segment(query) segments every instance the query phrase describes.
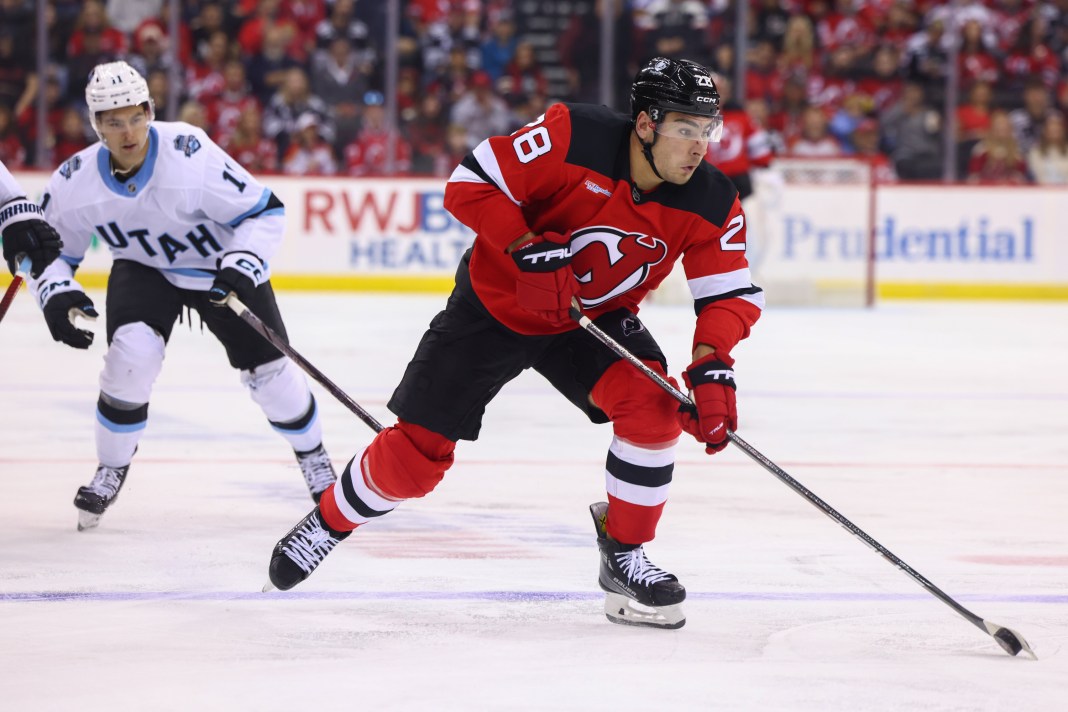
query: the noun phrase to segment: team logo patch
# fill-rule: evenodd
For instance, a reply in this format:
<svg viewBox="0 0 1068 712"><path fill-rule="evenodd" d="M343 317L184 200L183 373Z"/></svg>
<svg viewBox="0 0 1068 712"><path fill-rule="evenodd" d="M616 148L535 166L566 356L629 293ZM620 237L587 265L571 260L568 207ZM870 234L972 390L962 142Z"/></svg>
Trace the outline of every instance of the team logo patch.
<svg viewBox="0 0 1068 712"><path fill-rule="evenodd" d="M186 157L190 157L201 148L201 144L195 136L189 135L179 135L174 140L174 145L175 149L183 152Z"/></svg>
<svg viewBox="0 0 1068 712"><path fill-rule="evenodd" d="M581 286L580 300L585 307L596 307L642 284L647 278L651 268L664 260L668 253L667 244L661 239L648 235L626 232L609 226L594 226L574 231L572 235L571 249L573 256L571 266Z"/></svg>
<svg viewBox="0 0 1068 712"><path fill-rule="evenodd" d="M621 328L624 336L628 337L634 334L644 332L645 328L638 318L634 316L626 316L621 322Z"/></svg>
<svg viewBox="0 0 1068 712"><path fill-rule="evenodd" d="M59 169L59 173L65 178L69 180L74 172L78 170L81 166L81 160L79 156L75 156L63 163Z"/></svg>
<svg viewBox="0 0 1068 712"><path fill-rule="evenodd" d="M607 189L602 187L593 181L587 179L585 182L586 189L596 194L602 194L607 197L611 197L612 193Z"/></svg>

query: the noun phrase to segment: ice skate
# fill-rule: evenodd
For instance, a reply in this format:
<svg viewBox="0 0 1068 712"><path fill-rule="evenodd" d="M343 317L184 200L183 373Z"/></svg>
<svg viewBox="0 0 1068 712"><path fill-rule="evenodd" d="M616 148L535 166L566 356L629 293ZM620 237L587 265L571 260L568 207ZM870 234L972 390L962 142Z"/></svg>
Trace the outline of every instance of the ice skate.
<svg viewBox="0 0 1068 712"><path fill-rule="evenodd" d="M74 504L79 511L78 531L83 531L97 526L103 513L115 500L124 482L130 465L115 468L99 465L92 481L88 486L80 487L74 500Z"/></svg>
<svg viewBox="0 0 1068 712"><path fill-rule="evenodd" d="M349 536L352 532L337 532L327 526L316 507L275 545L269 566L269 581L262 590L267 591L275 588L284 591L292 588L307 578L338 543Z"/></svg>
<svg viewBox="0 0 1068 712"><path fill-rule="evenodd" d="M298 462L310 493L314 501L318 504L322 494L337 478L334 468L324 448L321 444L317 448L306 452L295 452Z"/></svg>
<svg viewBox="0 0 1068 712"><path fill-rule="evenodd" d="M680 605L685 599L685 589L675 576L658 568L648 560L641 545L626 545L612 540L605 531L605 518L609 504L601 502L589 506L595 523L601 559L598 583L606 593L605 614L610 621L620 624L674 629L681 628L685 623L685 616Z"/></svg>

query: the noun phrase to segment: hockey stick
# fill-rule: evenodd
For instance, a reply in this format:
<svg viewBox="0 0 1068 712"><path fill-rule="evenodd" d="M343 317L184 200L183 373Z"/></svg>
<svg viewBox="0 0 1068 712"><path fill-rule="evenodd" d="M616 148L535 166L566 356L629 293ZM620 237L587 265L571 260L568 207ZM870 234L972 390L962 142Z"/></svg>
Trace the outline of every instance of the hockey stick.
<svg viewBox="0 0 1068 712"><path fill-rule="evenodd" d="M23 273L28 273L31 267L29 258L24 257L19 264L18 269L12 281L9 285L0 301L0 321L5 316L13 300L24 280Z"/></svg>
<svg viewBox="0 0 1068 712"><path fill-rule="evenodd" d="M280 335L275 332L254 314L231 292L225 303L244 321L276 348L292 360L302 369L324 387L330 394L347 407L365 423L376 432L383 430L382 424L364 409L320 371L288 344Z"/></svg>
<svg viewBox="0 0 1068 712"><path fill-rule="evenodd" d="M926 589L932 594L978 628L993 637L1003 650L1014 657L1023 650L1037 661L1037 656L1020 633L981 618L965 608L949 596L779 467L773 462L733 432L727 430L728 439L747 455L828 516ZM583 328L619 356L633 365L671 395L683 405L692 407L694 402L598 327L576 307L572 307L571 316Z"/></svg>

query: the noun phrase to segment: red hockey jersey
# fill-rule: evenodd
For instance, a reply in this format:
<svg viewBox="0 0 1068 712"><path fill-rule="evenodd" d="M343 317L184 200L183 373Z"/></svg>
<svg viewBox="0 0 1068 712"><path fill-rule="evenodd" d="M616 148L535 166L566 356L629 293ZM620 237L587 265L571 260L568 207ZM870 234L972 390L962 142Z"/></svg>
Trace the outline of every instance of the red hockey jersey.
<svg viewBox="0 0 1068 712"><path fill-rule="evenodd" d="M583 308L591 318L623 306L637 313L640 301L665 278L681 256L698 317L694 340L727 353L750 332L764 305L763 290L753 285L746 257L746 220L732 182L718 170L703 162L686 185L663 184L644 194L631 183L629 157L630 119L604 107L580 104L555 104L541 118L510 135L490 138L478 145L452 173L445 190L445 208L477 233L469 263L470 282L475 294L492 315L510 329L525 334L549 334L569 330L554 327L518 306L514 297L518 269L504 249L526 232L572 232L572 268L580 284Z"/></svg>

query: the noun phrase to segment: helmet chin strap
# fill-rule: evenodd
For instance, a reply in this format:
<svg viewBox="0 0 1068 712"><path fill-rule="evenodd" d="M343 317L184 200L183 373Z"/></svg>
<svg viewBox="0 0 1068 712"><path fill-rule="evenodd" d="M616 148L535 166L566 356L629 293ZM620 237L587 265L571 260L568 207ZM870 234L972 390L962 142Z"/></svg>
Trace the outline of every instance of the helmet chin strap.
<svg viewBox="0 0 1068 712"><path fill-rule="evenodd" d="M642 147L642 152L644 156L656 177L662 181L667 181L659 172L656 166L652 153L652 148L656 141L658 135L654 132L652 141L647 142L643 140L637 132L636 123L635 124L635 134L638 138L639 142Z"/></svg>

